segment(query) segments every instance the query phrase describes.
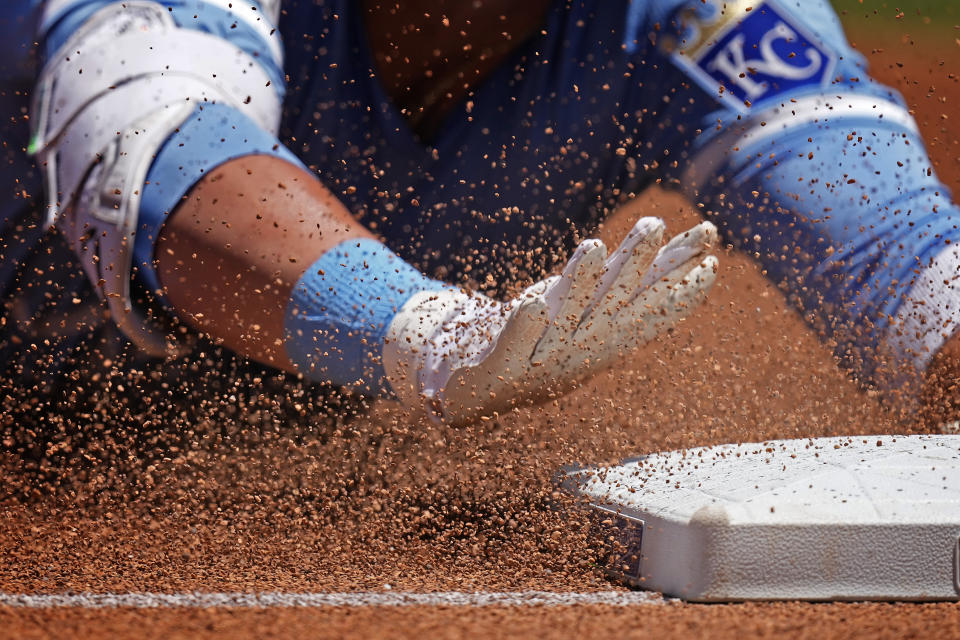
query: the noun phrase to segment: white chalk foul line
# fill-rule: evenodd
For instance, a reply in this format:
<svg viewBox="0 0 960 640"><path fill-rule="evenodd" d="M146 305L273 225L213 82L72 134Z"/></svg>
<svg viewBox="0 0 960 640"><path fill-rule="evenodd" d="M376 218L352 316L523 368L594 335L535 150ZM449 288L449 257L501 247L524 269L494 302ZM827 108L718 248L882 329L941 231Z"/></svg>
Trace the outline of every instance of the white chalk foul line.
<svg viewBox="0 0 960 640"><path fill-rule="evenodd" d="M582 592L519 591L515 592L434 592L430 593L390 592L291 593L285 592L263 592L259 593L225 592L152 593L148 592L109 593L25 594L0 593L0 607L40 609L49 608L80 608L87 609L120 608L150 609L161 608L246 608L403 607L426 606L455 607L550 607L593 605L604 605L620 607L663 604L665 600L658 594L647 592L624 592L618 591Z"/></svg>

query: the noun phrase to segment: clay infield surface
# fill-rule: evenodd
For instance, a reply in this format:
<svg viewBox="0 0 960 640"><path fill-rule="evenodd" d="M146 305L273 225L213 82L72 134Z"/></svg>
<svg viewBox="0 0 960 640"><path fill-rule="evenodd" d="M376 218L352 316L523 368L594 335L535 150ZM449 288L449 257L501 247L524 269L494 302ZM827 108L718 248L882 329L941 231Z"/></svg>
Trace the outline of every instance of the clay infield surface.
<svg viewBox="0 0 960 640"><path fill-rule="evenodd" d="M547 636L584 637L960 637L960 604L842 604L772 603L693 605L625 589L602 576L585 518L574 502L556 491L550 479L559 466L575 462L607 462L652 451L763 439L922 431L907 419L886 411L835 368L830 354L745 256L721 251L721 278L705 309L670 337L645 348L618 368L557 401L455 431L407 415L386 402L348 423L268 428L270 410L307 413L303 400L292 392L279 409L240 407L228 388L196 427L196 445L170 447L142 464L118 464L110 469L69 458L62 468L46 469L43 481L21 475L18 459L4 458L4 475L15 489L0 507L0 610L0 637L466 637ZM904 92L919 121L941 177L960 193L960 121L956 34L946 29L874 28L877 18L850 25L851 38L870 59L875 76ZM678 229L698 221L690 206L669 194L646 193L642 206ZM161 602L140 595L115 602L74 598L49 607L16 594L186 594ZM134 429L143 416L120 415L114 429ZM111 451L117 461L145 457L138 449ZM624 227L613 220L602 232L611 240ZM255 603L233 594L266 594Z"/></svg>

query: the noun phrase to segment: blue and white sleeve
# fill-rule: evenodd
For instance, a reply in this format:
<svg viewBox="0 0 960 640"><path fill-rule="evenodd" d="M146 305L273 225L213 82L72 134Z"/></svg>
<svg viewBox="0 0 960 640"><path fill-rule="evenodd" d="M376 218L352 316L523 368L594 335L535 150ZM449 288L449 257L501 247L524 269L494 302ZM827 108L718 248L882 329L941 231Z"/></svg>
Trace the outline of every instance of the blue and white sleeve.
<svg viewBox="0 0 960 640"><path fill-rule="evenodd" d="M211 170L230 160L251 155L271 155L285 160L296 166L303 166L293 153L281 145L275 134L227 101L215 101L198 105L184 122L163 143L150 167L140 201L138 227L134 247L135 269L145 285L152 290L159 290L159 283L153 263L154 245L165 220L192 186ZM278 104L282 102L285 87L282 50L274 28L256 0L238 0L229 3L212 0L162 0L156 3L167 9L177 26L184 30L212 35L248 54L268 77ZM98 11L116 2L112 0L74 0L50 3L41 26L41 35L47 57L51 56Z"/></svg>
<svg viewBox="0 0 960 640"><path fill-rule="evenodd" d="M960 292L951 285L957 274L960 212L934 171L913 118L896 92L869 78L863 57L849 46L835 14L825 0L766 0L759 2L660 2L646 18L658 26L656 52L665 58L659 88L678 87L662 116L687 125L672 132L676 163L665 170L668 181L679 185L709 213L732 244L756 256L769 278L782 287L804 318L835 346L835 354L867 382L889 381L890 369L923 371L934 353L959 328ZM628 37L625 48L645 48L645 40ZM687 131L700 130L692 140Z"/></svg>

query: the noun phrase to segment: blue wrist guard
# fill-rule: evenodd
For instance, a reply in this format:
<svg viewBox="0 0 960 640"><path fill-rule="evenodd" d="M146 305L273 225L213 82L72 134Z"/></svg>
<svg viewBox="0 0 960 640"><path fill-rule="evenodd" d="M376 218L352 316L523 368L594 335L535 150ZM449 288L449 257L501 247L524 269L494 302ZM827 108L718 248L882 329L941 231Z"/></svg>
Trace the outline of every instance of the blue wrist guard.
<svg viewBox="0 0 960 640"><path fill-rule="evenodd" d="M286 349L289 359L308 378L315 381L326 381L371 395L392 396L381 359L386 333L397 311L416 293L446 288L443 283L426 277L380 243L369 239L355 239L343 242L327 252L308 268L294 287L285 318Z"/></svg>

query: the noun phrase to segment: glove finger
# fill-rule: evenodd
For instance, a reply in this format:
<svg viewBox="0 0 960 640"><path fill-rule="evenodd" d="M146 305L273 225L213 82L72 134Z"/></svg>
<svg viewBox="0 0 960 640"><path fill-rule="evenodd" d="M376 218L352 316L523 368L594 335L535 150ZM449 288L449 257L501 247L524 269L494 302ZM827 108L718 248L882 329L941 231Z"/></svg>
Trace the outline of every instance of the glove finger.
<svg viewBox="0 0 960 640"><path fill-rule="evenodd" d="M660 218L646 217L638 220L616 250L607 258L591 299L585 300L586 308L572 334L564 336L565 345L553 345L553 352L543 359L544 366L534 384L549 384L562 383L567 378L580 377L584 371L582 364L596 359L596 351L604 352L604 341L595 339L612 334L611 325L619 307L634 299L640 288L641 279L658 253L658 249L663 242L665 224ZM538 347L535 363L542 352Z"/></svg>
<svg viewBox="0 0 960 640"><path fill-rule="evenodd" d="M592 304L588 310L588 314L600 313L607 314L619 304L634 297L639 290L641 279L656 256L658 247L663 243L665 224L660 218L646 217L638 220L621 244L608 258Z"/></svg>
<svg viewBox="0 0 960 640"><path fill-rule="evenodd" d="M592 239L583 242L579 245L574 257L564 269L563 277L569 284L563 304L551 318L563 318L575 314L579 317L594 295L599 281L603 273L604 261L607 256L606 247L601 241Z"/></svg>
<svg viewBox="0 0 960 640"><path fill-rule="evenodd" d="M716 244L718 237L716 227L711 223L705 221L671 239L659 252L653 263L641 282L641 290L664 278L671 272L682 268L692 260L697 260Z"/></svg>
<svg viewBox="0 0 960 640"><path fill-rule="evenodd" d="M714 256L707 256L698 262L688 261L689 268L675 269L671 277L644 292L618 319L618 329L621 334L634 336L637 346L650 341L692 313L706 298L716 279L718 261Z"/></svg>
<svg viewBox="0 0 960 640"><path fill-rule="evenodd" d="M588 336L577 336L578 344L591 345L591 357L585 365L589 372L604 368L616 360L655 338L692 312L705 298L716 277L716 258L709 256L686 271L677 270L677 274L671 283L648 289L619 314L614 322L610 323L606 332L596 332Z"/></svg>
<svg viewBox="0 0 960 640"><path fill-rule="evenodd" d="M606 249L605 245L597 240L588 240L581 243L556 284L546 295L550 325L538 343L531 359L535 362L542 362L549 359L552 352L559 348L576 329L587 306L593 298L597 285L602 273Z"/></svg>
<svg viewBox="0 0 960 640"><path fill-rule="evenodd" d="M580 243L561 274L548 277L529 286L520 297L529 296L542 296L547 306L547 317L551 320L558 316L569 299L569 294L572 289L579 286L584 279L589 277L589 272L595 270L592 265L598 262L602 264L603 258L606 254L606 249L602 241L595 239L588 239Z"/></svg>
<svg viewBox="0 0 960 640"><path fill-rule="evenodd" d="M575 338L579 344L617 344L616 327L625 323L631 325L644 316L644 309L667 294L672 286L683 278L690 270L703 261L708 251L717 238L716 228L710 222L704 222L673 238L658 251L651 265L634 284L634 288L629 295L607 295L607 303L600 310L604 315L593 313L578 329ZM632 328L627 331L632 336ZM614 304L609 304L611 297Z"/></svg>

